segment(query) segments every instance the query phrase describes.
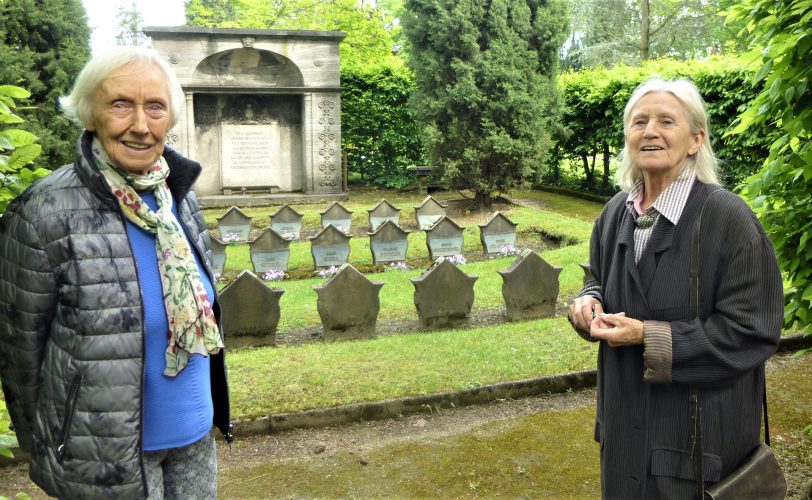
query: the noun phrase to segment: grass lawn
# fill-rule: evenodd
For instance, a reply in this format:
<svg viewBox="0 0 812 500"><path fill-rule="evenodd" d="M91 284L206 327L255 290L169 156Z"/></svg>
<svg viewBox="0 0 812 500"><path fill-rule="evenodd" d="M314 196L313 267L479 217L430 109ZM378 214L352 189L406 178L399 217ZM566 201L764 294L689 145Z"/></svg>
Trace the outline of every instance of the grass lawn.
<svg viewBox="0 0 812 500"><path fill-rule="evenodd" d="M237 349L228 354L234 418L238 419L389 398L418 395L592 368L595 362L595 346L585 343L573 334L565 317L553 318L452 330L383 335L371 340L331 343L314 342L303 345ZM385 283L380 293L379 326L389 321L417 319L411 279L419 277L430 264L424 232L417 230L414 209L425 196L371 190L351 193L351 199L341 204L354 213L349 263L366 271L368 279ZM578 264L586 261L592 222L602 208L600 204L549 193L515 191L510 196L528 201L526 206L499 204L496 208L517 224L517 248L532 248L552 265L561 267L559 302L563 305L580 289L584 274ZM315 274L307 235L317 231L325 204L293 206L303 215L303 237L291 244L289 273L302 278L268 282L269 286L283 289L279 333L320 324L313 287L326 281ZM503 309L502 280L497 271L507 268L516 257L483 255L477 224L488 222L492 213L468 213L450 215L464 227L464 253L469 262L458 266L469 275L476 275L474 311ZM401 210L400 223L410 229L408 259L412 271L375 271L369 249L367 209L372 208L383 196ZM248 244L228 246L225 279L232 279L242 269L251 268ZM268 226L278 206L248 208L243 211L253 217L253 235ZM205 210L205 219L216 235L216 220L227 208ZM432 194L442 201L460 196L456 193Z"/></svg>

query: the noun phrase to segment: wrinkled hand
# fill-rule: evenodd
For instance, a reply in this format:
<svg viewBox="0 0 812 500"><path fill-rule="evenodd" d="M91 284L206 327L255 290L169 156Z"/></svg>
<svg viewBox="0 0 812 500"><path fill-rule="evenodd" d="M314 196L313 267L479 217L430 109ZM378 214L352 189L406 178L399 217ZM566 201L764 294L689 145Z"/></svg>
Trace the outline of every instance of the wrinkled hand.
<svg viewBox="0 0 812 500"><path fill-rule="evenodd" d="M603 312L602 304L594 297L590 295L585 295L575 299L570 306L569 311L569 316L575 326L585 331L589 332L594 318L599 314Z"/></svg>
<svg viewBox="0 0 812 500"><path fill-rule="evenodd" d="M591 337L601 340L606 340L611 347L616 347L632 345L638 345L643 343L644 326L643 322L635 319L626 317L624 312L614 314L607 314L601 313L596 315L592 321L589 329Z"/></svg>

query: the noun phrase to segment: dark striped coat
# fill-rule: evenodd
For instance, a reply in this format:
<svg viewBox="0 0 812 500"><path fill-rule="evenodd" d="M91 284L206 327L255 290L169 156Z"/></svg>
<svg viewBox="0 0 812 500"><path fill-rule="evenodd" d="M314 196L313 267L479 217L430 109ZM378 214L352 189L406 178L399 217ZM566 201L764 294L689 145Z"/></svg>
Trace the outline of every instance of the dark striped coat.
<svg viewBox="0 0 812 500"><path fill-rule="evenodd" d="M677 226L661 216L638 264L634 262L633 219L625 207L626 193L621 192L608 203L594 225L590 251L590 267L594 278L584 288L601 285L604 310L608 313L625 312L627 316L641 320L659 320L671 327L671 380L666 383L652 383L643 375L648 367L644 345L614 348L601 341L598 357L598 394L595 439L600 445L603 498L691 498L696 488L691 463L691 438L689 414L689 387L699 387L701 397L705 481L712 484L732 471L759 443L762 393L764 389L764 363L776 350L783 318L782 280L772 245L752 211L738 196L725 190L713 196L705 209L700 237L699 318L691 318L689 302L689 279L691 231L705 197L718 187L695 182Z"/></svg>

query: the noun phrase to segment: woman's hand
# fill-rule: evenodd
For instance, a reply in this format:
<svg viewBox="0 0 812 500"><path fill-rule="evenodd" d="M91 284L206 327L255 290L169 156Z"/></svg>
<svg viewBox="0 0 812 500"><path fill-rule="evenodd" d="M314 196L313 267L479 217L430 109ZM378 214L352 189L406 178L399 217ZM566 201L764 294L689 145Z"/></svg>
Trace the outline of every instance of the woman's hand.
<svg viewBox="0 0 812 500"><path fill-rule="evenodd" d="M614 314L607 314L601 313L596 315L591 324L589 329L591 337L601 340L606 340L611 347L617 347L631 345L638 345L643 343L644 327L643 322L635 319L626 317L624 312Z"/></svg>
<svg viewBox="0 0 812 500"><path fill-rule="evenodd" d="M591 324L596 316L603 312L602 304L593 296L589 295L585 295L575 299L570 306L569 311L569 316L575 326L580 329L589 332Z"/></svg>

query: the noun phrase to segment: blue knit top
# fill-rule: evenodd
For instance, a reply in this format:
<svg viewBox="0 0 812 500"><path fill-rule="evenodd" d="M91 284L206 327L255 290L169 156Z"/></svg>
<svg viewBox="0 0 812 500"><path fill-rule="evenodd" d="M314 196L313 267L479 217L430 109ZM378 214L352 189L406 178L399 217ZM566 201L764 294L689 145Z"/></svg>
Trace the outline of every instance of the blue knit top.
<svg viewBox="0 0 812 500"><path fill-rule="evenodd" d="M192 355L187 366L175 377L164 376L163 372L166 365L165 352L168 345L168 323L159 273L154 236L127 220L126 229L135 257L144 310L145 354L143 397L143 451L153 451L181 447L194 443L208 433L212 426L213 418L210 372L210 356ZM210 298L214 298L212 284L202 266L191 242L190 242L200 273L201 279ZM143 201L153 210L157 210L157 202L153 192L138 192ZM173 205L173 213L177 219L177 208Z"/></svg>

